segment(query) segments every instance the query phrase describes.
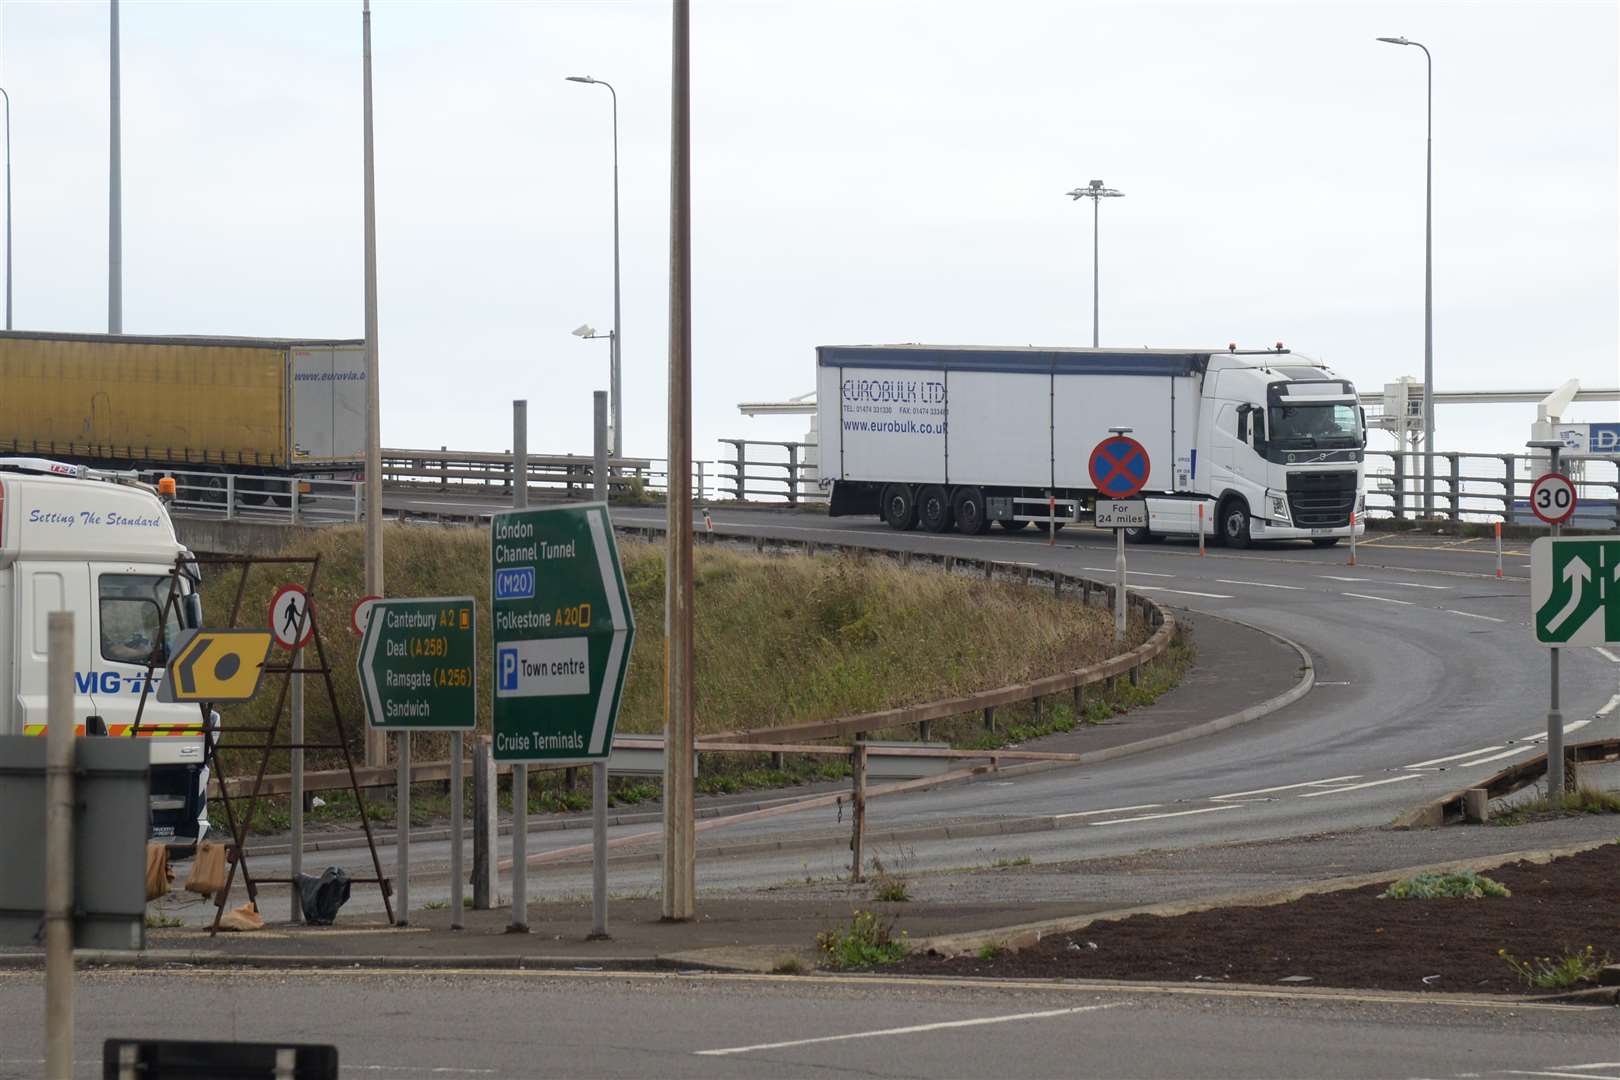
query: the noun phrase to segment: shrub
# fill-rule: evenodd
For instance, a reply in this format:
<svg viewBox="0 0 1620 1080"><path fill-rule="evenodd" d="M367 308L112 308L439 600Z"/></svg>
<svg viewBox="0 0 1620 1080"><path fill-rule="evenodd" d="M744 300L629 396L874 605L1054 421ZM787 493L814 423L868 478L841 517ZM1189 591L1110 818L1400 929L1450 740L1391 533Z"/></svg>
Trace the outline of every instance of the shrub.
<svg viewBox="0 0 1620 1080"><path fill-rule="evenodd" d="M817 935L816 943L829 966L838 969L868 967L897 962L909 952L909 943L905 934L894 935L892 921L884 924L875 913L857 910L852 915L849 927L846 931L830 930Z"/></svg>
<svg viewBox="0 0 1620 1080"><path fill-rule="evenodd" d="M1583 950L1571 951L1566 947L1558 957L1542 957L1519 961L1504 949L1498 950L1498 955L1521 979L1529 987L1543 989L1560 989L1584 982L1594 982L1609 961L1608 954L1598 957L1593 946L1588 944Z"/></svg>
<svg viewBox="0 0 1620 1080"><path fill-rule="evenodd" d="M1471 870L1446 874L1426 873L1396 881L1380 894L1379 899L1426 899L1449 898L1478 899L1488 897L1506 897L1511 895L1510 889L1498 882Z"/></svg>

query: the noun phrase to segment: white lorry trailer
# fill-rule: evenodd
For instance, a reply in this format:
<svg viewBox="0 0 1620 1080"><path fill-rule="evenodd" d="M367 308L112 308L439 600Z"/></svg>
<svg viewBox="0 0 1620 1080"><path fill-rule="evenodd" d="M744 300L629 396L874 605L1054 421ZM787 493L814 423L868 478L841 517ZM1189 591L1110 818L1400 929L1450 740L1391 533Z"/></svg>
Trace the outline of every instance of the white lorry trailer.
<svg viewBox="0 0 1620 1080"><path fill-rule="evenodd" d="M985 533L993 522L1010 529L1078 521L1098 495L1089 472L1090 451L1116 427L1127 427L1149 454L1152 469L1143 488L1149 525L1126 533L1134 543L1204 531L1216 543L1244 547L1253 541L1305 539L1324 547L1363 529L1365 421L1352 384L1318 362L1288 351L1116 349L899 345L819 347L817 392L821 483L830 484L831 515L877 514L895 528Z"/></svg>
<svg viewBox="0 0 1620 1080"><path fill-rule="evenodd" d="M201 608L195 573L179 576L180 603L165 610L176 560L189 554L177 538L165 506L151 488L124 474L100 474L80 466L39 458L0 458L0 734L44 735L47 722L47 625L51 611L73 612L74 717L78 734L141 738L151 750L151 837L177 845L191 845L206 828L205 734L197 705L159 703L155 692L169 648L180 630L201 625ZM155 656L158 667L147 687L148 663ZM138 729L133 723L147 689Z"/></svg>

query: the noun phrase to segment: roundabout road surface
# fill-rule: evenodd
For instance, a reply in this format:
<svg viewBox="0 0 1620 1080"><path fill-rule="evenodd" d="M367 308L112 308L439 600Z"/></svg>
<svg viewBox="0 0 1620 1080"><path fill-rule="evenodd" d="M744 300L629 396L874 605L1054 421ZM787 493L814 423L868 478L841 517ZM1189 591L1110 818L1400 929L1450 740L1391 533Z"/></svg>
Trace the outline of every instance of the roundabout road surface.
<svg viewBox="0 0 1620 1080"><path fill-rule="evenodd" d="M965 852L1051 860L1290 837L1387 823L1404 808L1481 778L1538 751L1545 732L1548 660L1529 629L1528 543L1510 543L1501 580L1495 577L1494 548L1481 543L1393 535L1358 544L1358 567L1348 567L1346 549L1283 546L1236 551L1173 543L1129 548L1130 584L1168 606L1235 618L1288 637L1312 654L1317 684L1303 699L1263 719L1187 743L1098 765L980 781L872 801L867 826L876 833L1009 821L1034 815L1061 816L1061 829L966 839L927 838L869 845L881 855L902 853L911 870L963 866ZM1113 571L1112 537L1088 528L1065 530L1052 547L1036 532L975 537L894 532L873 520L723 508L712 512L715 533L966 555L1108 579ZM701 839L704 844L789 840L791 851L699 860L700 886L715 891L837 875L847 864L847 825L829 808L726 827ZM1561 679L1568 739L1620 735L1620 650L1568 650ZM589 865L556 865L530 877L530 896L578 895L589 890ZM628 858L612 872L615 893L657 888L660 870L652 860ZM413 844L413 895L430 901L443 889L414 878L448 861L446 844ZM390 496L389 507L441 512L505 508L498 501ZM586 838L573 830L531 835L529 854L576 845ZM619 508L614 520L633 526L663 526L662 509ZM617 827L615 836L657 829L645 825ZM261 874L283 859L256 859ZM626 851L657 852L657 843Z"/></svg>

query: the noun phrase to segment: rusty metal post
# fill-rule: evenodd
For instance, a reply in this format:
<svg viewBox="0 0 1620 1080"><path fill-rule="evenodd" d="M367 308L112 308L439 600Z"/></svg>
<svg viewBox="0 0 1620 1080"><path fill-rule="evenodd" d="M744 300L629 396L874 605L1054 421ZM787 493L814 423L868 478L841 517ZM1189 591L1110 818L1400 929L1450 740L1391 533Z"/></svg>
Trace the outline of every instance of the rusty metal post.
<svg viewBox="0 0 1620 1080"><path fill-rule="evenodd" d="M853 790L852 809L852 869L851 880L856 883L863 881L863 851L865 820L867 764L868 747L858 741L854 747L852 775Z"/></svg>

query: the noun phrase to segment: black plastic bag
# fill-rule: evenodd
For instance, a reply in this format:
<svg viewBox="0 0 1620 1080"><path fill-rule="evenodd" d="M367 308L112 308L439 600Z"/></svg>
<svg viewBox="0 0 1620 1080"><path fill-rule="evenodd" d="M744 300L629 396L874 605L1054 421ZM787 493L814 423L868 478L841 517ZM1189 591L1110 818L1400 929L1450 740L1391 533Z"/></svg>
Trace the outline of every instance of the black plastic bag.
<svg viewBox="0 0 1620 1080"><path fill-rule="evenodd" d="M343 868L329 866L318 878L302 873L297 878L301 909L307 925L331 925L335 920L337 912L349 900L351 889L350 875Z"/></svg>

